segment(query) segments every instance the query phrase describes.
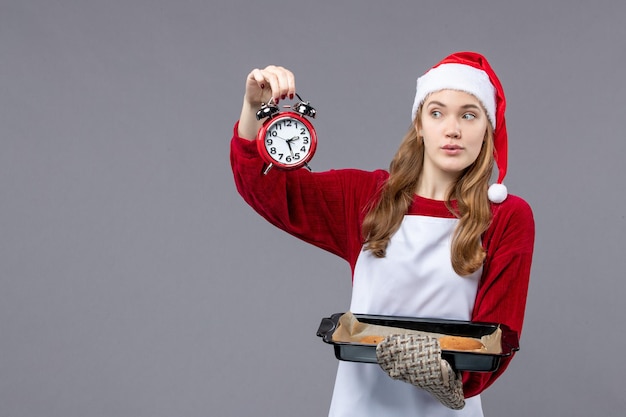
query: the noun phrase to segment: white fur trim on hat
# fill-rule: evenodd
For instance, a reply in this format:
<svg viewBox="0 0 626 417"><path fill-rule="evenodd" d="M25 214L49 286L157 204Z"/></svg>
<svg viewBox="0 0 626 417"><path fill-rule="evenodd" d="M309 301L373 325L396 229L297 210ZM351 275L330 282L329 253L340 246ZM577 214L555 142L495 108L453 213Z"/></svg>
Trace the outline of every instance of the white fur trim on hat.
<svg viewBox="0 0 626 417"><path fill-rule="evenodd" d="M414 120L419 107L430 93L446 89L463 91L473 95L478 98L485 108L488 117L494 129L496 128L496 89L492 84L486 72L468 65L452 63L443 64L431 69L417 80L416 93L412 111L412 119Z"/></svg>

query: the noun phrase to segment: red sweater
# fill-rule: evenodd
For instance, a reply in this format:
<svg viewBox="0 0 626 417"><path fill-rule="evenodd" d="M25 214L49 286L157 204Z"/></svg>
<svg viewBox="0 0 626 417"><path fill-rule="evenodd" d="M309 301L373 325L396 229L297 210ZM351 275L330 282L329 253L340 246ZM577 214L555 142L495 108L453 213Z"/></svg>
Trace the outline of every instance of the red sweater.
<svg viewBox="0 0 626 417"><path fill-rule="evenodd" d="M238 138L236 125L231 145L231 163L237 189L247 203L262 216L275 226L305 241L339 256L347 261L353 271L363 243L361 227L366 207L388 176L387 171L379 170L371 172L353 169L331 170L326 172L312 173L305 169L287 172L272 168L267 175L262 175L263 163L258 154L255 142ZM481 239L487 253L472 315L472 321L505 324L519 335L521 334L529 280L534 242L534 219L529 205L519 197L509 195L502 204L492 204L493 218L492 223ZM481 373L465 372L463 376L465 397L471 397L480 393L495 381L507 367L511 357L503 359L498 370L493 373ZM439 216L444 217L453 217L442 202Z"/></svg>

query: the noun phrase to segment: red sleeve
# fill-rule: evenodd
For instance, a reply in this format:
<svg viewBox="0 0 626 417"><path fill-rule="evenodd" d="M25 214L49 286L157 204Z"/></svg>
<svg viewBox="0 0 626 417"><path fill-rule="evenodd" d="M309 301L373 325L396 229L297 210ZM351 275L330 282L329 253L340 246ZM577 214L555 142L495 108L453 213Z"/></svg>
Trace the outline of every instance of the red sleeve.
<svg viewBox="0 0 626 417"><path fill-rule="evenodd" d="M518 197L510 195L501 205L494 205L494 216L492 224L483 237L483 243L487 251L487 256L472 315L472 321L505 324L520 336L522 328L526 303L534 244L535 230L534 219L531 209L525 201ZM511 356L502 360L499 369L493 373L464 373L463 378L465 397L471 397L480 393L493 383L505 370L510 362Z"/></svg>
<svg viewBox="0 0 626 417"><path fill-rule="evenodd" d="M243 198L252 208L273 225L303 240L344 258L353 266L362 244L360 225L364 213L364 209L379 183L386 173L382 171L369 172L352 169L338 170L314 173L304 168L291 171L285 171L275 168L271 169L265 176L262 172L265 165L257 152L256 143L237 137L237 125L231 143L231 164L237 189Z"/></svg>

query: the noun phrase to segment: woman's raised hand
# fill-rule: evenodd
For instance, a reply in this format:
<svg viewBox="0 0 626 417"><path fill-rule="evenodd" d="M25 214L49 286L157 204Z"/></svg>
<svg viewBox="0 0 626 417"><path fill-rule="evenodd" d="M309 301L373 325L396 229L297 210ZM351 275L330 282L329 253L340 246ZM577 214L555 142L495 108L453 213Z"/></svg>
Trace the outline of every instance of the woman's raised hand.
<svg viewBox="0 0 626 417"><path fill-rule="evenodd" d="M249 103L255 105L259 105L263 102L268 103L272 97L276 103L287 98L293 99L295 92L295 78L293 73L285 68L280 66L270 65L263 69L255 69L250 72L246 81L246 97Z"/></svg>
<svg viewBox="0 0 626 417"><path fill-rule="evenodd" d="M269 103L272 98L274 103L278 105L279 101L287 98L292 99L296 91L294 73L281 66L270 65L262 69L254 69L247 75L244 101L238 127L238 132L239 136L246 139L253 140L262 124L262 121L256 120L256 113L259 109L262 103Z"/></svg>

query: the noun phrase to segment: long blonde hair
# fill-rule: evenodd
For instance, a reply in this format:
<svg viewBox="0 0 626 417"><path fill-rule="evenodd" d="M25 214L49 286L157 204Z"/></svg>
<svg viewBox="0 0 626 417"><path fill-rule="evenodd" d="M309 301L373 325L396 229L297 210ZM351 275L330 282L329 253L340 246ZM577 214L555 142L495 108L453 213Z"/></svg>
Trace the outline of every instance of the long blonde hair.
<svg viewBox="0 0 626 417"><path fill-rule="evenodd" d="M487 194L488 186L494 164L493 128L488 124L482 148L475 162L463 171L449 192L446 201L446 206L459 220L454 232L451 251L451 260L454 271L461 276L467 276L481 267L485 257L485 252L481 243L481 236L489 226L492 215ZM422 171L424 159L424 145L417 133L420 129L422 108L416 114L416 123L410 127L390 165L389 177L383 185L378 199L371 204L363 221L363 236L365 236L365 249L371 251L373 255L380 258L385 257L387 247L392 236L398 229L413 200ZM454 209L451 200L457 201Z"/></svg>

